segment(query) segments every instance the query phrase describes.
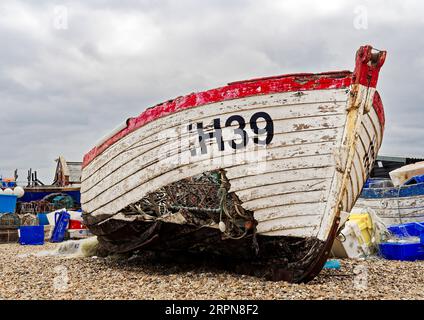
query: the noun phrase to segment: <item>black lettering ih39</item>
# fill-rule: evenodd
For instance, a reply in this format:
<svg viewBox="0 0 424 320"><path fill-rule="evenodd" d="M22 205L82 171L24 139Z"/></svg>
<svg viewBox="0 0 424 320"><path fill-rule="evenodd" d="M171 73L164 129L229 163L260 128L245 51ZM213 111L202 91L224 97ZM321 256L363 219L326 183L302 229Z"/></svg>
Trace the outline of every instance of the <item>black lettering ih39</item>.
<svg viewBox="0 0 424 320"><path fill-rule="evenodd" d="M252 115L248 123L255 136L251 137L250 138L246 130L246 121L241 115L233 115L226 119L225 123L225 127L232 127L235 123L238 127L234 129L234 134L238 135L241 138L227 141L229 146L233 149L238 150L246 147L251 138L255 144L262 145L267 145L271 143L274 135L274 126L273 121L269 114L265 112L258 112ZM213 119L213 131L205 132L204 129L203 122L197 122L197 131L201 154L207 154L207 141L215 139L220 151L224 151L225 147L220 118ZM259 128L258 122L263 121L265 122L265 127ZM193 124L189 124L188 127L189 132L193 132ZM191 149L192 156L195 156L197 153L195 149ZM240 142L236 142L236 140L240 140ZM267 135L264 137L260 136Z"/></svg>

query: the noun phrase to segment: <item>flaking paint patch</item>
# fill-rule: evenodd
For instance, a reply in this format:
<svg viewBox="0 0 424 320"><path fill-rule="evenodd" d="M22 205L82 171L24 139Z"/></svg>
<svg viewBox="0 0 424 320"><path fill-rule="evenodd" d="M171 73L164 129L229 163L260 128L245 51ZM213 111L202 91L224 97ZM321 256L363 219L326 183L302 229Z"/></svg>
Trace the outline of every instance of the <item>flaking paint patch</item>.
<svg viewBox="0 0 424 320"><path fill-rule="evenodd" d="M321 138L323 141L331 141L337 139L335 138L337 137L333 136L326 135Z"/></svg>
<svg viewBox="0 0 424 320"><path fill-rule="evenodd" d="M317 108L321 111L319 112L326 113L333 113L337 112L337 110L335 106L323 105L321 106L318 107L320 108Z"/></svg>
<svg viewBox="0 0 424 320"><path fill-rule="evenodd" d="M295 131L299 131L308 129L312 126L311 125L303 124L295 124L293 127Z"/></svg>

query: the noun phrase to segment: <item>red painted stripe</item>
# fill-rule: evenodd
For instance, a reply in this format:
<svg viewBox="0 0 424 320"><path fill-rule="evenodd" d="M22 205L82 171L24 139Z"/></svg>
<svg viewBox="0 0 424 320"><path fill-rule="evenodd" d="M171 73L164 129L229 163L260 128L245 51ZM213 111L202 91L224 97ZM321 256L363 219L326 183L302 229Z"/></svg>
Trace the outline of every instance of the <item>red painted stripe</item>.
<svg viewBox="0 0 424 320"><path fill-rule="evenodd" d="M385 116L383 104L380 96L378 92L376 91L374 95L373 102L373 107L375 110L378 116L382 130L382 132L384 131L385 123Z"/></svg>
<svg viewBox="0 0 424 320"><path fill-rule="evenodd" d="M262 95L285 92L333 89L346 88L350 86L352 81L352 73L348 71L336 72L317 74L303 74L289 75L236 82L223 87L202 92L194 93L168 101L146 110L136 118L128 119L126 127L100 145L94 148L84 156L83 167L87 166L92 160L109 147L125 136L150 122L175 112L208 104L258 95Z"/></svg>

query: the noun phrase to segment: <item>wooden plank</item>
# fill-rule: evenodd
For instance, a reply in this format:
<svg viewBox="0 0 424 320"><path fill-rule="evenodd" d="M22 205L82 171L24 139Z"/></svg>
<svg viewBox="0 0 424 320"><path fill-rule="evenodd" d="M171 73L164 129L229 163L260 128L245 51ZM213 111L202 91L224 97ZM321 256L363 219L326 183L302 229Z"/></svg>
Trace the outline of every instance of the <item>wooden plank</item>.
<svg viewBox="0 0 424 320"><path fill-rule="evenodd" d="M261 187L269 185L274 185L278 183L287 183L299 181L309 181L313 180L317 181L321 181L325 179L331 179L332 175L335 169L331 167L325 167L318 170L315 168L308 168L296 170L283 171L279 172L268 172L261 174L252 176L248 176L243 178L231 179L230 182L231 185L230 192L237 192L241 190L245 190L250 189L254 187Z"/></svg>
<svg viewBox="0 0 424 320"><path fill-rule="evenodd" d="M255 211L259 209L264 209L268 207L280 206L287 205L291 205L304 202L306 198L308 202L326 202L325 196L328 190L320 190L316 191L308 191L285 194L284 196L279 195L271 196L266 197L247 201L242 204L243 208L247 210Z"/></svg>
<svg viewBox="0 0 424 320"><path fill-rule="evenodd" d="M259 234L263 235L268 236L286 236L302 238L312 237L316 237L317 229L317 227L313 226L301 226L301 227L290 229L271 231L269 231L265 232L263 231Z"/></svg>
<svg viewBox="0 0 424 320"><path fill-rule="evenodd" d="M310 228L313 230L310 230L311 234L314 235L314 230L316 234L319 227L319 223L321 219L321 215L301 215L303 216L287 217L281 217L277 219L270 220L259 223L257 227L257 232L262 234L272 232L276 235L281 235L285 231L296 229Z"/></svg>
<svg viewBox="0 0 424 320"><path fill-rule="evenodd" d="M379 149L382 143L381 127L378 116L374 108L371 109L369 113L367 113L363 122L365 127L366 127L371 138L372 137L376 137L375 142Z"/></svg>
<svg viewBox="0 0 424 320"><path fill-rule="evenodd" d="M309 180L298 181L288 182L282 183L272 184L262 187L255 187L243 190L238 190L237 195L242 202L262 198L269 196L278 195L284 195L288 193L303 192L309 190L327 190L329 187L329 179L311 179Z"/></svg>
<svg viewBox="0 0 424 320"><path fill-rule="evenodd" d="M358 199L358 204L363 203L373 207L381 207L385 209L396 208L397 208L400 203L402 207L406 207L408 208L420 206L423 201L424 197L424 196L413 196L411 197L402 197L380 198L366 199L362 198Z"/></svg>
<svg viewBox="0 0 424 320"><path fill-rule="evenodd" d="M368 208L372 209L381 217L397 217L401 216L402 217L406 217L424 214L424 207L416 207L408 208L402 207L401 204L399 208L384 209L380 208L365 207Z"/></svg>
<svg viewBox="0 0 424 320"><path fill-rule="evenodd" d="M353 206L362 188L363 184L362 173L358 173L358 171L360 172L361 171L360 167L362 167L362 162L359 156L358 152L356 152L354 158L354 160L352 164L351 173L352 182L351 183L353 188L352 191L352 199L351 205L349 209L351 209ZM346 211L349 212L350 210Z"/></svg>
<svg viewBox="0 0 424 320"><path fill-rule="evenodd" d="M349 175L349 179L346 186L347 198L347 206L346 208L342 208L345 209L342 211L349 211L347 210L353 206L353 194L352 177L350 173Z"/></svg>
<svg viewBox="0 0 424 320"><path fill-rule="evenodd" d="M266 161L262 164L255 162L246 164L238 165L234 167L231 167L226 170L226 177L232 180L239 178L244 178L251 175L254 175L266 172L274 172L319 167L324 167L335 166L333 153L328 153L330 154L318 155L313 154L311 155L301 156L293 158L288 158L278 159L272 158Z"/></svg>
<svg viewBox="0 0 424 320"><path fill-rule="evenodd" d="M359 198L356 205L358 207L364 207L364 208L368 207L375 210L379 210L382 212L397 212L399 208L406 210L419 208L424 207L424 200L423 196L418 196L414 199L408 198L410 199L398 198L389 198L383 200L375 199L367 199L365 202L363 198ZM385 200L390 199L389 201Z"/></svg>
<svg viewBox="0 0 424 320"><path fill-rule="evenodd" d="M307 198L303 203L281 206L269 207L263 209L259 209L254 212L254 216L256 220L261 221L273 220L274 219L286 216L314 215L320 215L324 214L325 204L326 203L306 202Z"/></svg>

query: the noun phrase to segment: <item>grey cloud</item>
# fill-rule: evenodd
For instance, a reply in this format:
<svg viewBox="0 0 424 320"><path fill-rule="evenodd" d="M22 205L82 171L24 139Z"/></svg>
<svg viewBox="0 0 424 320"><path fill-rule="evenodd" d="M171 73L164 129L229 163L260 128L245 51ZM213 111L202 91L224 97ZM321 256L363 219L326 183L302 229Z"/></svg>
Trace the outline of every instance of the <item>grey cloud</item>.
<svg viewBox="0 0 424 320"><path fill-rule="evenodd" d="M388 50L388 59L382 71L379 87L385 106L387 125L381 154L423 156L422 126L424 97L420 96L424 73L423 38L421 34L424 24L420 14L424 10L424 5L419 1L339 1L224 1L171 1L100 0L86 1L21 1L3 2L0 6L0 39L2 46L0 53L0 120L2 126L0 144L4 152L0 161L0 174L7 175L12 173L14 168L25 170L30 167L39 169L43 179L50 180L55 157L62 154L70 160L81 160L84 153L90 149L98 139L127 118L138 114L151 105L184 94L223 85L230 81L261 76L298 72L316 72L345 69L353 69L355 50L362 44L369 43L379 48ZM68 10L68 30L53 29L54 7L63 4ZM355 8L362 4L368 12L368 30L354 29Z"/></svg>

